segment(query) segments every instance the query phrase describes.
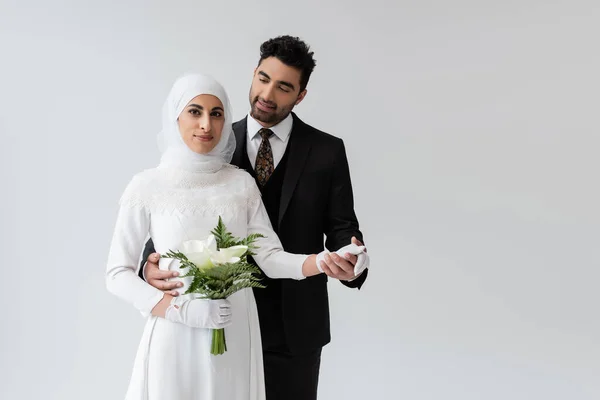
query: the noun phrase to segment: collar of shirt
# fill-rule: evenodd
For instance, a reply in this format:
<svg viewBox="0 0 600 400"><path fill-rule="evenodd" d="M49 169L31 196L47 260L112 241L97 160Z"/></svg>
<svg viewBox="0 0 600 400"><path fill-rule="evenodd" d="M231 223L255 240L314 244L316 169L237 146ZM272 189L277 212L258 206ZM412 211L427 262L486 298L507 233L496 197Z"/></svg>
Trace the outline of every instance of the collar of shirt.
<svg viewBox="0 0 600 400"><path fill-rule="evenodd" d="M280 122L276 125L270 128L277 137L283 142L287 142L292 129L293 123L293 118L291 112L284 120ZM251 141L257 137L259 130L263 128L250 114L248 114L247 123L247 128L248 140Z"/></svg>

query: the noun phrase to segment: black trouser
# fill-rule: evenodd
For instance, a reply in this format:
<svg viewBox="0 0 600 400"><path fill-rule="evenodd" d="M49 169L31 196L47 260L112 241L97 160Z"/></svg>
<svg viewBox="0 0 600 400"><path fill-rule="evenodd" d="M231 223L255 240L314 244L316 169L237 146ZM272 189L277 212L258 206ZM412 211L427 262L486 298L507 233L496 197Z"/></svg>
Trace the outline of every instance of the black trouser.
<svg viewBox="0 0 600 400"><path fill-rule="evenodd" d="M317 390L322 348L317 350L309 353L298 355L294 355L284 352L278 352L266 350L263 354L264 358L266 397L267 400L317 400Z"/></svg>

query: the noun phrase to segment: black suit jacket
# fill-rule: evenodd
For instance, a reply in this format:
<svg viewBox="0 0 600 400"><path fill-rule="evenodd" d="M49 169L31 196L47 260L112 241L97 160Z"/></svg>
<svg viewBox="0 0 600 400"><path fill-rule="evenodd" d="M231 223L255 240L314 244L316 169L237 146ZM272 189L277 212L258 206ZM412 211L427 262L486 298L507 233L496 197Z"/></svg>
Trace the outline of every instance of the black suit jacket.
<svg viewBox="0 0 600 400"><path fill-rule="evenodd" d="M334 251L350 243L352 236L363 239L354 210L353 193L345 147L342 140L309 126L292 113L293 122L288 151L288 158L282 187L277 231L286 252L304 254L316 254L324 250L324 234L326 238L325 245L329 251ZM270 342L285 343L285 351L298 354L321 348L330 341L330 325L327 283L328 277L322 274L299 281L290 279L276 281L265 278L268 289L255 289L264 347L268 349ZM232 164L242 167L247 156L247 122L245 118L233 124L237 142ZM341 283L351 288L360 288L367 278L367 269L356 280ZM150 240L144 252L143 263L154 249ZM273 313L270 305L276 303L281 312Z"/></svg>
<svg viewBox="0 0 600 400"><path fill-rule="evenodd" d="M309 126L292 113L294 121L289 143L287 164L282 188L277 230L285 251L292 253L315 254L323 250L325 233L327 250L334 251L350 243L353 235L363 241L354 209L353 194L348 164L343 140ZM330 329L327 284L327 276L322 274L299 281L289 279L281 280L277 292L261 289L255 290L263 336L268 338L270 327L282 322L270 320L277 317L260 311L268 309L267 301L280 302L285 344L292 353L310 351L323 346L330 341ZM242 167L247 153L247 122L245 118L233 124L237 142L232 164ZM360 277L350 282L341 282L346 286L359 289L367 278L368 269ZM270 281L267 277L267 287Z"/></svg>

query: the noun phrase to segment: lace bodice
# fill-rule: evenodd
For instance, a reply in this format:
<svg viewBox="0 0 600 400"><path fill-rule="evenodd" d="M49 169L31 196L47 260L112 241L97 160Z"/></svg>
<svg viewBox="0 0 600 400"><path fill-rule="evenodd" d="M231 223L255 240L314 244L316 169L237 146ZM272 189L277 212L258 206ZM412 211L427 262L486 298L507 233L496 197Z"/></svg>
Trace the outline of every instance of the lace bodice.
<svg viewBox="0 0 600 400"><path fill-rule="evenodd" d="M129 184L120 200L120 206L125 207L141 207L153 214L172 214L176 212L184 214L220 215L229 212L255 206L261 201L260 193L252 177L245 171L233 166L228 166L215 173L198 173L164 167L146 170L136 175Z"/></svg>
<svg viewBox="0 0 600 400"><path fill-rule="evenodd" d="M214 228L220 216L233 236L244 237L252 233L260 233L266 237L259 240L254 259L268 277L303 279L302 266L307 256L285 253L279 239L273 230L267 213L260 197L260 192L253 178L245 171L230 165L214 173L198 173L163 167L146 170L134 176L121 196L119 212L112 241L107 268L107 285L110 291L129 302L145 314L149 313L164 294L139 278L137 274L140 255L148 237L152 238L156 252L163 254L170 250L176 250L184 240L206 238ZM178 267L169 262L160 263L161 269L169 269Z"/></svg>

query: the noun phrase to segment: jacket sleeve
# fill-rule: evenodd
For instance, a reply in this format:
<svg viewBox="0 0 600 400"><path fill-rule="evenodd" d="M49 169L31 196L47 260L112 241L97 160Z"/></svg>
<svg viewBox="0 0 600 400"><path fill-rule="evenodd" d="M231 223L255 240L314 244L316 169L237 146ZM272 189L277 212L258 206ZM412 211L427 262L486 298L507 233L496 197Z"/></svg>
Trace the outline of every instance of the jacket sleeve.
<svg viewBox="0 0 600 400"><path fill-rule="evenodd" d="M325 229L326 240L325 245L329 251L336 251L346 245L350 244L353 236L364 243L363 237L354 209L353 193L348 161L343 141L340 138L338 147L334 157L333 173L329 191ZM353 288L360 288L366 279L368 274L368 268L358 277L351 281L340 281L346 286Z"/></svg>

